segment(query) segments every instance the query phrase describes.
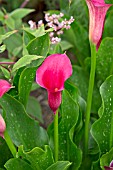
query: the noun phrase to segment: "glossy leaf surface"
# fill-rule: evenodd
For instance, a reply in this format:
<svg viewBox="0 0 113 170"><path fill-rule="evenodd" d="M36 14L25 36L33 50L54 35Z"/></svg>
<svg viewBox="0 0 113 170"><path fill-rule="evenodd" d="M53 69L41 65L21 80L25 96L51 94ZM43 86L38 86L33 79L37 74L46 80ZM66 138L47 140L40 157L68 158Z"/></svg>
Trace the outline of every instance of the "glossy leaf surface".
<svg viewBox="0 0 113 170"><path fill-rule="evenodd" d="M101 117L92 125L92 129L91 132L99 147L101 154L103 154L109 151L113 146L113 114L113 76L111 76L107 78L105 82L101 85L100 89L100 93L102 98L102 109L100 109L99 113Z"/></svg>
<svg viewBox="0 0 113 170"><path fill-rule="evenodd" d="M43 146L48 143L48 137L46 132L43 128L39 126L38 122L37 122L32 119L27 115L23 105L18 101L9 95L7 94L5 94L0 100L0 105L2 106L6 113L6 116L7 130L13 141L16 146L23 145L25 149L26 150L31 149L37 146L41 147L45 147Z"/></svg>

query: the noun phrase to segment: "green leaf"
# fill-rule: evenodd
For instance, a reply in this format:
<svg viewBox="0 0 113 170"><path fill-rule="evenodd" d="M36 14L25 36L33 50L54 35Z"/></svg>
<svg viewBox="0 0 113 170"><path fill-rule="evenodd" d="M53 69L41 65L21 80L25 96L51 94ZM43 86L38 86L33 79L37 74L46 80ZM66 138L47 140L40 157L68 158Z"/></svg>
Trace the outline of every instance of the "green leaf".
<svg viewBox="0 0 113 170"><path fill-rule="evenodd" d="M80 96L79 89L73 84L68 81L65 83L65 88L69 93L73 99L75 101L79 104L80 108L80 109L84 115L86 108L86 103L84 99Z"/></svg>
<svg viewBox="0 0 113 170"><path fill-rule="evenodd" d="M21 157L29 162L33 168L33 169L42 170L46 170L46 168L47 168L54 163L53 155L51 150L49 146L45 146L45 150L40 149L42 148L37 147L33 149L29 152L24 152L22 147L20 147L18 152L18 156Z"/></svg>
<svg viewBox="0 0 113 170"><path fill-rule="evenodd" d="M10 79L10 72L5 68L1 66L0 67L0 68L2 71L5 77L5 78Z"/></svg>
<svg viewBox="0 0 113 170"><path fill-rule="evenodd" d="M17 9L10 13L9 16L10 16L16 20L17 19L21 19L30 13L34 11L34 9L20 8L18 9Z"/></svg>
<svg viewBox="0 0 113 170"><path fill-rule="evenodd" d="M5 165L4 165L7 170L36 170L32 168L32 166L25 161L21 159L17 158L13 158L11 159L8 161L7 161Z"/></svg>
<svg viewBox="0 0 113 170"><path fill-rule="evenodd" d="M58 54L56 53L62 54L63 52L60 44L58 43L59 44L55 44L51 45L51 47L49 51L49 54Z"/></svg>
<svg viewBox="0 0 113 170"><path fill-rule="evenodd" d="M36 90L41 87L35 82L33 82L31 90L32 91Z"/></svg>
<svg viewBox="0 0 113 170"><path fill-rule="evenodd" d="M9 37L13 34L17 32L16 30L12 31L6 33L2 35L0 35L0 44L1 44L3 40L7 39Z"/></svg>
<svg viewBox="0 0 113 170"><path fill-rule="evenodd" d="M113 20L113 10L112 10L108 12L106 18L104 26L103 37L103 38L108 37L113 37L113 23L110 21ZM113 3L113 2L112 1L112 3Z"/></svg>
<svg viewBox="0 0 113 170"><path fill-rule="evenodd" d="M67 50L73 47L73 46L70 42L66 41L61 41L60 43L62 50L63 51Z"/></svg>
<svg viewBox="0 0 113 170"><path fill-rule="evenodd" d="M4 19L4 14L0 9L0 21L4 21L5 17Z"/></svg>
<svg viewBox="0 0 113 170"><path fill-rule="evenodd" d="M40 147L44 147L44 145L48 143L48 137L46 132L43 128L39 126L38 122L37 122L29 117L26 112L23 106L20 102L9 95L7 94L6 94L1 98L0 99L0 104L5 111L6 113L6 118L7 130L11 138L16 146L24 145L25 150L31 149L37 146Z"/></svg>
<svg viewBox="0 0 113 170"><path fill-rule="evenodd" d="M82 159L82 153L80 149L78 148L74 142L74 134L76 126L78 122L79 116L79 109L78 105L73 99L67 91L68 90L64 90L63 92L62 99L61 110L62 112L59 125L58 127L59 131L59 161L63 161L67 160L71 162L72 164L70 168L72 170L78 170L78 169L80 166ZM54 148L53 141L54 141L53 136L53 124L48 128L48 132L50 136L50 142L52 149Z"/></svg>
<svg viewBox="0 0 113 170"><path fill-rule="evenodd" d="M44 25L44 23L42 26L37 29L32 29L25 27L23 28L26 33L29 33L33 36L38 37L45 35L47 31L45 30Z"/></svg>
<svg viewBox="0 0 113 170"><path fill-rule="evenodd" d="M96 160L98 161L92 163L92 165L91 170L101 170L100 165L100 160Z"/></svg>
<svg viewBox="0 0 113 170"><path fill-rule="evenodd" d="M24 56L17 61L14 65L12 71L13 72L17 71L18 69L28 65L35 60L42 59L43 57L42 56L32 55L26 55Z"/></svg>
<svg viewBox="0 0 113 170"><path fill-rule="evenodd" d="M60 0L60 3L61 13L62 11L65 15L72 16L75 18L75 21L80 23L84 28L88 28L88 13L87 6L85 0L75 0L77 1L73 0L69 0L71 1L66 0L64 1L65 0Z"/></svg>
<svg viewBox="0 0 113 170"><path fill-rule="evenodd" d="M27 52L26 46L29 44L27 43L31 43L29 42L35 38L35 36L31 34L31 33L24 30L23 31L23 56L26 55L28 55L28 50Z"/></svg>
<svg viewBox="0 0 113 170"><path fill-rule="evenodd" d="M71 164L69 161L59 161L55 163L46 169L47 170L54 170L52 169L57 170L67 170Z"/></svg>
<svg viewBox="0 0 113 170"><path fill-rule="evenodd" d="M29 32L24 30L23 33L23 38L25 46L27 46L29 42L35 38L36 37Z"/></svg>
<svg viewBox="0 0 113 170"><path fill-rule="evenodd" d="M97 160L98 158L98 157L92 154L88 154L87 156L83 157L82 163L80 169L81 170L97 170L95 169L93 169L92 164L92 162ZM96 169L98 170L100 170L100 169Z"/></svg>
<svg viewBox="0 0 113 170"><path fill-rule="evenodd" d="M33 97L30 96L28 99L27 108L27 113L32 117L38 120L42 123L43 123L42 113L40 104L39 104L38 100Z"/></svg>
<svg viewBox="0 0 113 170"><path fill-rule="evenodd" d="M13 82L13 86L16 88L11 89L9 92L10 95L17 99L18 99L18 88L20 76L22 72L25 68L24 67L19 69L18 69L15 75L14 74Z"/></svg>
<svg viewBox="0 0 113 170"><path fill-rule="evenodd" d="M60 44L59 44L55 45L55 47L53 53L54 54L58 54L56 53L62 54L63 52Z"/></svg>
<svg viewBox="0 0 113 170"><path fill-rule="evenodd" d="M113 159L113 147L110 151L103 155L102 156L100 159L100 165L103 170L104 170L104 166L108 166L108 168Z"/></svg>
<svg viewBox="0 0 113 170"><path fill-rule="evenodd" d="M86 27L88 31L88 16L89 18L88 13L88 9L86 3L86 1L84 0L78 0L74 1L72 0L72 2L70 8L70 16L74 16L75 20L76 21L78 21L85 29Z"/></svg>
<svg viewBox="0 0 113 170"><path fill-rule="evenodd" d="M46 34L40 37L36 38L29 43L27 47L27 49L30 55L40 55L46 57L49 49L49 36L50 35Z"/></svg>
<svg viewBox="0 0 113 170"><path fill-rule="evenodd" d="M79 88L81 96L86 100L87 93L88 89L88 75L86 73L81 67L77 66L73 66L73 73L69 80L72 82Z"/></svg>
<svg viewBox="0 0 113 170"><path fill-rule="evenodd" d="M6 161L12 157L12 155L5 141L5 140L0 137L0 167L3 168L5 163L6 163Z"/></svg>
<svg viewBox="0 0 113 170"><path fill-rule="evenodd" d="M59 156L59 160L67 160L73 163L71 168L74 170L77 170L79 167L81 163L81 158L82 158L81 154L81 150L78 148L77 147L73 141L74 129L77 123L79 116L79 108L76 102L74 101L66 90L63 91L62 102L61 108L62 110L62 117L61 121L59 125L59 151L60 149Z"/></svg>
<svg viewBox="0 0 113 170"><path fill-rule="evenodd" d="M5 19L5 22L6 26L12 30L16 29L15 28L15 22L13 18L9 16L7 17L9 18Z"/></svg>
<svg viewBox="0 0 113 170"><path fill-rule="evenodd" d="M104 39L102 40L104 41L102 41L97 54L97 58L96 71L96 76L100 83L101 80L101 83L110 75L113 73L113 38L108 38L108 37Z"/></svg>
<svg viewBox="0 0 113 170"><path fill-rule="evenodd" d="M65 8L66 10L69 9L69 1L68 0L62 1L64 0L60 0L60 8L64 10Z"/></svg>
<svg viewBox="0 0 113 170"><path fill-rule="evenodd" d="M1 47L0 45L0 53L4 52L6 48L6 45L2 45Z"/></svg>
<svg viewBox="0 0 113 170"><path fill-rule="evenodd" d="M23 70L20 76L18 88L19 97L19 101L26 107L29 95L32 85L36 72L36 68L27 68Z"/></svg>
<svg viewBox="0 0 113 170"><path fill-rule="evenodd" d="M75 54L80 64L83 65L84 63L84 59L89 56L90 56L90 50L89 45L88 34L86 30L85 30L81 24L76 21L75 21L71 24L71 28L68 30L64 31L64 32L63 36L65 40L72 44L73 46L74 51L76 51L76 53Z"/></svg>
<svg viewBox="0 0 113 170"><path fill-rule="evenodd" d="M100 119L99 119L92 125L92 129L91 132L99 147L101 155L109 151L113 146L113 115L113 76L111 76L106 79L106 81L101 85L100 90L100 92L102 100L102 109L99 111L101 115Z"/></svg>
<svg viewBox="0 0 113 170"><path fill-rule="evenodd" d="M12 35L6 39L4 41L5 46L6 45L8 52L11 57L13 56L17 56L21 57L22 55L21 56L22 48L22 44L23 42L22 37L19 33L15 33L17 34Z"/></svg>
<svg viewBox="0 0 113 170"><path fill-rule="evenodd" d="M81 67L77 66L73 66L73 73L69 80L73 83L74 83L75 87L76 85L80 91L81 98L82 96L83 98L83 100L84 98L86 102L87 98L88 86L89 82L88 84L89 80L89 76L87 72ZM92 113L97 113L101 103L101 99L100 96L99 91L96 84L95 83L93 95L92 108Z"/></svg>

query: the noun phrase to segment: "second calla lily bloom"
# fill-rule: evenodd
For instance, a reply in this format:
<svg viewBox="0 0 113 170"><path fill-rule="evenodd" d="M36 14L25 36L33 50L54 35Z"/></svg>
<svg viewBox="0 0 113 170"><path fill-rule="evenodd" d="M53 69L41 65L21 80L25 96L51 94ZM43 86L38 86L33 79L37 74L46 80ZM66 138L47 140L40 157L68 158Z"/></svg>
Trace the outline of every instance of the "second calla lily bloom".
<svg viewBox="0 0 113 170"><path fill-rule="evenodd" d="M48 102L50 107L54 113L55 114L57 109L58 109L61 103L61 92L64 88L64 83L72 74L72 66L70 61L66 54L53 54L49 56L44 60L44 61L41 66L37 69L36 74L36 82L42 87L46 89L47 89L48 93Z"/></svg>
<svg viewBox="0 0 113 170"><path fill-rule="evenodd" d="M106 13L109 8L111 5L112 4L107 4L103 1L105 0L86 0L87 5L89 10L89 15L90 19L89 24L89 37L90 41L96 45L97 48L97 50L100 44L103 30L104 26L104 24Z"/></svg>
<svg viewBox="0 0 113 170"><path fill-rule="evenodd" d="M7 92L11 89L9 88L12 88L11 84L7 81L2 79L0 79L0 98Z"/></svg>

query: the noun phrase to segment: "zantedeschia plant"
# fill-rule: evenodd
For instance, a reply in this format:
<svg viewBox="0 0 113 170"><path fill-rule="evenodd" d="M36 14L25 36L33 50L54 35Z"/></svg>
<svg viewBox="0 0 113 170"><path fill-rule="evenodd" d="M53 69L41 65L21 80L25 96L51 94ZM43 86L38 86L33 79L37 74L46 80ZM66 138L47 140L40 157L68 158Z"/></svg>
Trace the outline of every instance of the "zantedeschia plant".
<svg viewBox="0 0 113 170"><path fill-rule="evenodd" d="M50 107L55 114L56 112L56 111L59 107L61 103L61 92L64 88L64 83L72 74L72 66L70 61L66 54L54 54L49 56L48 56L44 61L42 65L37 69L36 76L36 82L41 86L46 89L47 89L48 95L48 102Z"/></svg>
<svg viewBox="0 0 113 170"><path fill-rule="evenodd" d="M87 5L88 5L89 11L89 15L90 19L89 22L89 40L96 45L97 48L97 50L99 46L101 41L102 34L104 27L104 23L107 10L110 8L111 4L107 4L103 1L105 0L86 0Z"/></svg>
<svg viewBox="0 0 113 170"><path fill-rule="evenodd" d="M38 14L34 13L29 15L26 19L23 19L26 15L34 11L33 9L24 8L29 0L24 0L20 8L13 11L9 8L14 8L19 5L18 2L11 1L8 7L9 1L0 10L0 170L90 170L113 170L113 158L113 13L111 5L112 0L66 0L54 0L53 2L50 0L44 1L43 7L50 10L41 12L42 6L42 1L37 2L41 5L36 7L41 10ZM33 4L37 0L33 0L29 5ZM55 10L50 9L55 5ZM5 7L11 12L7 12ZM3 0L0 4L5 3ZM38 22L37 18L41 18ZM89 30L87 29L89 22ZM48 94L48 99L46 98Z"/></svg>
<svg viewBox="0 0 113 170"><path fill-rule="evenodd" d="M51 54L53 55L48 56L44 61L41 66L37 69L36 74L36 82L41 86L46 89L47 89L48 95L48 102L50 107L54 113L55 114L54 121L54 143L55 157L55 161L58 161L58 112L57 112L59 107L61 103L61 92L64 88L64 83L72 74L72 66L70 61L66 54Z"/></svg>

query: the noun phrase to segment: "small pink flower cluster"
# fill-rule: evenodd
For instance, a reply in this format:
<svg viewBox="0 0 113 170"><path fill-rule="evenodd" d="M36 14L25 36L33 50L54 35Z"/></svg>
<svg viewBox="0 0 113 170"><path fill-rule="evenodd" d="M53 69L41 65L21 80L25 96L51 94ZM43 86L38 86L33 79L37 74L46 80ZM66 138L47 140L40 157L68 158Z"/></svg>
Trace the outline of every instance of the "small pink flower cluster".
<svg viewBox="0 0 113 170"><path fill-rule="evenodd" d="M65 20L61 19L64 15L65 14L61 13L57 15L58 14L54 14L50 15L49 13L46 13L45 16L45 20L47 23L47 27L52 28L53 28L53 32L50 32L49 36L50 36L51 43L54 44L55 44L61 41L61 38L57 37L62 34L63 34L63 29L68 29L66 30L70 29L71 22L72 24L74 20L73 16L70 16L72 17L68 20L64 19ZM40 27L44 24L42 20L38 21L38 24L35 24L37 23L31 20L29 20L28 23L30 25L30 29L36 29Z"/></svg>
<svg viewBox="0 0 113 170"><path fill-rule="evenodd" d="M71 24L74 20L73 16L71 16L70 20L67 20L65 19L60 22L61 18L65 15L62 13L61 13L57 15L58 14L53 14L51 15L48 13L45 14L45 19L47 23L47 26L51 28L53 28L53 32L50 33L50 37L52 45L53 44L55 44L61 41L61 38L58 38L57 36L61 35L62 33L63 35L63 29L70 29L70 26ZM56 35L57 35L56 37L55 36Z"/></svg>
<svg viewBox="0 0 113 170"><path fill-rule="evenodd" d="M30 25L30 29L33 29L31 30L41 27L43 25L43 21L42 20L38 21L38 24L35 24L37 23L31 20L29 20L28 23Z"/></svg>

